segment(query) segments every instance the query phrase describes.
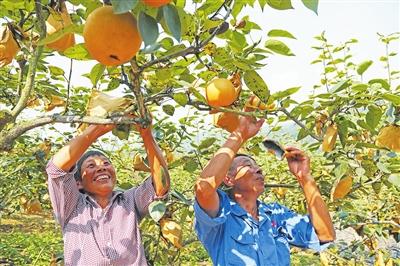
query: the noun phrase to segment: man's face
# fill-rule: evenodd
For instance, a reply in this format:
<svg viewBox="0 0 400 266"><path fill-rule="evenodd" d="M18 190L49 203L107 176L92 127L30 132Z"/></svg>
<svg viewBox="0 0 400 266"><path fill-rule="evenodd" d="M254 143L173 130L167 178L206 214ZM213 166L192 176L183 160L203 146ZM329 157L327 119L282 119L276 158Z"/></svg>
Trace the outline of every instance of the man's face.
<svg viewBox="0 0 400 266"><path fill-rule="evenodd" d="M82 164L81 169L82 182L81 183L83 189L88 193L97 196L110 196L113 190L114 186L116 182L116 178L115 169L107 158L103 156L99 155L89 156Z"/></svg>
<svg viewBox="0 0 400 266"><path fill-rule="evenodd" d="M233 164L233 171L229 172L229 177L233 186L234 192L247 193L256 193L257 195L261 194L264 190L264 176L261 169L254 160L245 156L239 156L234 159Z"/></svg>

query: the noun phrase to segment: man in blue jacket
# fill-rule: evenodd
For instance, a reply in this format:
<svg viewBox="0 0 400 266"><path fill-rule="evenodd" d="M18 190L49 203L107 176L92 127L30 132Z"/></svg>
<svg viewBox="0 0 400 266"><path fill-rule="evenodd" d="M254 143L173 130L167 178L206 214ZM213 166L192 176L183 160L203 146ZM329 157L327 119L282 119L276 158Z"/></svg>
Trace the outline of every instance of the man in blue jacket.
<svg viewBox="0 0 400 266"><path fill-rule="evenodd" d="M215 265L290 265L290 253L289 244L300 247L313 249L319 251L323 249L325 244L335 240L335 234L330 216L325 203L313 178L310 174L310 160L302 151L293 147L286 148L285 154L290 172L296 177L303 190L308 206L309 215L300 215L277 203L265 204L257 199L264 191L264 176L261 169L251 157L237 153L240 147L249 139L257 134L263 124L263 120L256 121L253 117L241 117L237 129L231 133L224 145L220 148L203 170L195 186L196 200L194 208L196 217L195 226L196 233L203 244ZM230 188L229 195L217 188L223 183Z"/></svg>

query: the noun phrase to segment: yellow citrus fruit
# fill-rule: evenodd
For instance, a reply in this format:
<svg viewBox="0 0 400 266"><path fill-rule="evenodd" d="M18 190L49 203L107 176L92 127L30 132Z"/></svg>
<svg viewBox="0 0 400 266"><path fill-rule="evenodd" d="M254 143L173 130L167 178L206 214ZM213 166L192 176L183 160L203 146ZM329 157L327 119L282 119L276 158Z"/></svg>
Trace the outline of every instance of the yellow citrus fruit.
<svg viewBox="0 0 400 266"><path fill-rule="evenodd" d="M239 117L237 114L229 112L220 112L222 113L217 113L213 115L213 122L215 126L222 128L228 131L228 132L232 132L238 127L239 121Z"/></svg>
<svg viewBox="0 0 400 266"><path fill-rule="evenodd" d="M208 104L213 107L222 107L230 105L236 100L237 96L236 90L231 81L227 79L223 78L218 78L213 80L207 85L206 90L206 96Z"/></svg>
<svg viewBox="0 0 400 266"><path fill-rule="evenodd" d="M127 62L136 54L140 47L142 40L137 27L137 22L134 16L129 12L121 14L114 14L112 6L104 6L96 9L89 15L84 26L83 35L86 47L92 57L104 65L111 66L119 65Z"/></svg>
<svg viewBox="0 0 400 266"><path fill-rule="evenodd" d="M142 0L145 5L153 7L159 7L167 4L171 2L171 0Z"/></svg>
<svg viewBox="0 0 400 266"><path fill-rule="evenodd" d="M61 11L59 12L53 10L50 14L46 22L47 35L51 35L68 26L72 24L72 21L68 13L64 2L62 2L61 7ZM47 43L47 47L60 52L64 51L75 44L75 39L73 33L68 33L59 39L51 43Z"/></svg>

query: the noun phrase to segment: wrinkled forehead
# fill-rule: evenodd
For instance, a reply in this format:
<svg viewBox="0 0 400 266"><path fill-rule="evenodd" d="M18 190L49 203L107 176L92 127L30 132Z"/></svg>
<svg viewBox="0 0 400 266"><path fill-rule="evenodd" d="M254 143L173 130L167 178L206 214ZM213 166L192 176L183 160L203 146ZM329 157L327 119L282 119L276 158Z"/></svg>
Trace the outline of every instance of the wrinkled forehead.
<svg viewBox="0 0 400 266"><path fill-rule="evenodd" d="M243 155L235 157L233 161L232 166L236 167L246 165L252 164L250 165L256 164L255 160L248 156Z"/></svg>
<svg viewBox="0 0 400 266"><path fill-rule="evenodd" d="M106 157L102 155L96 154L97 155L92 155L87 158L83 161L82 165L86 165L88 163L93 161L96 162L102 162L106 161L109 162L109 159Z"/></svg>

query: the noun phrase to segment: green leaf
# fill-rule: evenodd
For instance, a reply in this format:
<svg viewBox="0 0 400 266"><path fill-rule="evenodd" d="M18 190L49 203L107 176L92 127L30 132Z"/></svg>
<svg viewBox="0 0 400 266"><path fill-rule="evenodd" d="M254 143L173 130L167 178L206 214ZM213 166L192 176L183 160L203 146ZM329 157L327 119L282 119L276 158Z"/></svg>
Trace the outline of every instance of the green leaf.
<svg viewBox="0 0 400 266"><path fill-rule="evenodd" d="M189 100L187 95L185 95L187 94L182 92L180 93L174 93L173 98L179 105L184 106L188 103L188 99Z"/></svg>
<svg viewBox="0 0 400 266"><path fill-rule="evenodd" d="M90 55L86 49L83 42L80 44L75 45L71 47L70 47L63 52L63 55L69 58L77 60L88 60L92 59Z"/></svg>
<svg viewBox="0 0 400 266"><path fill-rule="evenodd" d="M282 10L293 9L291 2L291 0L267 0L267 4L271 7L278 10Z"/></svg>
<svg viewBox="0 0 400 266"><path fill-rule="evenodd" d="M303 128L301 128L298 133L297 137L297 141L301 140L302 139L303 139L309 135L309 134L307 130Z"/></svg>
<svg viewBox="0 0 400 266"><path fill-rule="evenodd" d="M339 162L341 163L337 165L334 170L334 173L337 178L341 178L347 171L349 166L348 163L349 162Z"/></svg>
<svg viewBox="0 0 400 266"><path fill-rule="evenodd" d="M162 7L163 11L163 14L168 28L174 38L179 42L181 38L181 24L178 12L175 6L169 4Z"/></svg>
<svg viewBox="0 0 400 266"><path fill-rule="evenodd" d="M339 138L343 147L345 147L347 142L348 132L348 128L349 128L351 124L348 120L340 119L337 124L338 126L338 132Z"/></svg>
<svg viewBox="0 0 400 266"><path fill-rule="evenodd" d="M203 103L207 103L207 101L205 97L196 89L192 87L190 87L189 90L189 92L193 94L196 98L198 100Z"/></svg>
<svg viewBox="0 0 400 266"><path fill-rule="evenodd" d="M400 96L393 94L387 93L385 93L381 95L381 99L382 98L393 103L393 105L398 106L400 106Z"/></svg>
<svg viewBox="0 0 400 266"><path fill-rule="evenodd" d="M140 33L141 36L145 44L145 46L150 45L155 43L159 35L159 31L157 21L152 17L143 12L140 12L138 21L138 25Z"/></svg>
<svg viewBox="0 0 400 266"><path fill-rule="evenodd" d="M289 32L284 30L278 29L272 29L274 30L270 30L267 35L270 37L284 37L288 38L297 39Z"/></svg>
<svg viewBox="0 0 400 266"><path fill-rule="evenodd" d="M212 145L214 144L214 143L217 139L213 137L209 137L211 138L204 139L200 144L198 147L199 150L207 149L208 148Z"/></svg>
<svg viewBox="0 0 400 266"><path fill-rule="evenodd" d="M391 172L388 168L387 165L380 162L377 162L376 165L379 169L380 170L384 173L389 174L391 174Z"/></svg>
<svg viewBox="0 0 400 266"><path fill-rule="evenodd" d="M90 79L94 87L96 86L98 81L99 81L102 76L104 72L106 67L102 64L98 63L92 69L90 73Z"/></svg>
<svg viewBox="0 0 400 266"><path fill-rule="evenodd" d="M379 123L383 113L381 109L375 105L370 105L368 108L369 110L366 115L366 122L371 129L375 129Z"/></svg>
<svg viewBox="0 0 400 266"><path fill-rule="evenodd" d="M372 60L369 60L365 61L361 63L357 66L357 72L360 76L361 75L372 65L373 61Z"/></svg>
<svg viewBox="0 0 400 266"><path fill-rule="evenodd" d="M118 187L124 190L127 190L133 187L133 186L132 184L128 182L123 182L125 183L121 183Z"/></svg>
<svg viewBox="0 0 400 266"><path fill-rule="evenodd" d="M382 79L373 79L368 82L371 85L376 83L380 84L383 88L388 89L386 90L390 89L390 85L389 84L386 80Z"/></svg>
<svg viewBox="0 0 400 266"><path fill-rule="evenodd" d="M145 47L141 50L144 53L152 53L158 50L161 46L159 43L155 43L151 45L149 45Z"/></svg>
<svg viewBox="0 0 400 266"><path fill-rule="evenodd" d="M388 177L388 181L394 185L398 187L400 187L400 173L394 173L396 174L392 174Z"/></svg>
<svg viewBox="0 0 400 266"><path fill-rule="evenodd" d="M193 203L185 197L182 193L178 191L173 189L170 194L172 196L179 200L185 204L189 206L191 206Z"/></svg>
<svg viewBox="0 0 400 266"><path fill-rule="evenodd" d="M318 15L318 0L302 0L303 4L309 9L313 11L314 11L314 13Z"/></svg>
<svg viewBox="0 0 400 266"><path fill-rule="evenodd" d="M339 82L331 89L332 93L336 93L341 91L345 89L350 86L350 85L349 81L352 79L347 79L343 80Z"/></svg>
<svg viewBox="0 0 400 266"><path fill-rule="evenodd" d="M265 47L274 52L282 55L289 56L294 56L289 47L284 43L278 40L270 39L266 41L265 46Z"/></svg>
<svg viewBox="0 0 400 266"><path fill-rule="evenodd" d="M137 0L111 0L113 11L116 14L120 14L128 12L134 8L136 8L135 7L139 1Z"/></svg>
<svg viewBox="0 0 400 266"><path fill-rule="evenodd" d="M165 68L158 70L156 73L156 77L161 80L165 81L171 78L173 74L173 70L169 68Z"/></svg>
<svg viewBox="0 0 400 266"><path fill-rule="evenodd" d="M47 68L49 68L51 75L56 76L60 76L64 75L65 71L64 73L64 70L58 67L54 66L50 66Z"/></svg>
<svg viewBox="0 0 400 266"><path fill-rule="evenodd" d="M158 201L153 201L153 202L149 204L148 209L150 215L152 219L156 222L157 222L162 218L166 211L166 204L162 201L156 200Z"/></svg>
<svg viewBox="0 0 400 266"><path fill-rule="evenodd" d="M110 82L108 83L107 88L105 91L110 91L115 89L119 87L120 83L120 80L115 78L112 78Z"/></svg>
<svg viewBox="0 0 400 266"><path fill-rule="evenodd" d="M173 115L175 111L175 110L174 106L167 104L165 105L163 105L162 108L165 113L170 116L174 116Z"/></svg>
<svg viewBox="0 0 400 266"><path fill-rule="evenodd" d="M281 99L285 97L289 96L297 92L298 92L301 87L291 87L293 88L289 88L283 91L281 91L277 92L272 95L274 99Z"/></svg>
<svg viewBox="0 0 400 266"><path fill-rule="evenodd" d="M39 46L41 45L45 45L56 41L60 39L65 35L69 33L75 32L79 32L83 26L82 25L78 25L72 24L65 27L50 35L49 35L42 39L37 42L38 47Z"/></svg>
<svg viewBox="0 0 400 266"><path fill-rule="evenodd" d="M190 159L186 161L183 167L183 169L191 173L192 172L193 172L197 169L198 165L196 161L191 158Z"/></svg>
<svg viewBox="0 0 400 266"><path fill-rule="evenodd" d="M244 81L249 89L258 97L259 97L262 102L267 103L270 96L270 92L267 85L260 75L255 71L254 70L250 70L245 72L243 77Z"/></svg>
<svg viewBox="0 0 400 266"><path fill-rule="evenodd" d="M121 125L117 125L112 131L112 134L116 136L121 140L127 140L129 138L130 126L129 124L119 124Z"/></svg>

